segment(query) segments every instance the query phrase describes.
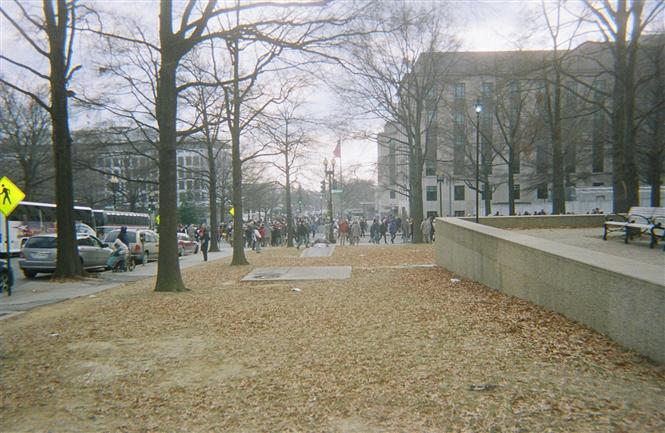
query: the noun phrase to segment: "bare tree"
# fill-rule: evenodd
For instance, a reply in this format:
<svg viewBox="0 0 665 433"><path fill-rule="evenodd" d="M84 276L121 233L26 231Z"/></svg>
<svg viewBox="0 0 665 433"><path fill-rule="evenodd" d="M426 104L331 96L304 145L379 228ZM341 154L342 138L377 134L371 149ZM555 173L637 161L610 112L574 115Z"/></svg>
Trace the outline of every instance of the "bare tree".
<svg viewBox="0 0 665 433"><path fill-rule="evenodd" d="M612 129L612 148L614 212L625 212L632 206L639 204L639 182L636 151L637 143L636 111L637 79L637 68L639 64L639 57L641 40L648 26L659 18L665 9L665 2L646 2L642 0L619 0L613 3L609 1L600 3L589 0L583 0L590 15L590 18L582 17L593 23L602 36L607 48L612 55L613 63L611 71L613 82L611 111Z"/></svg>
<svg viewBox="0 0 665 433"><path fill-rule="evenodd" d="M51 186L54 176L50 149L51 141L50 121L48 112L32 99L20 94L4 84L0 89L0 141L3 151L0 157L0 171L17 179L28 200L37 201L52 201L54 191Z"/></svg>
<svg viewBox="0 0 665 433"><path fill-rule="evenodd" d="M0 59L39 80L49 82L50 97L49 101L18 83L9 81L4 76L0 76L0 82L30 97L39 105L48 112L51 118L53 151L55 165L56 213L58 224L57 253L57 261L53 279L61 279L78 276L84 272L79 259L74 226L72 168L72 140L70 132L68 99L75 94L69 87L74 74L82 66L73 64L73 57L75 30L78 9L74 1L58 0L54 1L44 0L42 4L41 13L29 10L27 6L18 1L14 2L20 18L16 18L4 6L0 6L0 13L31 47L40 56L49 62L49 72L42 72L28 64L11 58L1 53Z"/></svg>
<svg viewBox="0 0 665 433"><path fill-rule="evenodd" d="M219 226L218 207L219 192L224 192L224 181L228 176L228 164L224 164L224 152L228 147L228 141L223 138L223 129L227 122L226 113L226 105L223 101L224 95L219 86L198 86L191 89L184 98L197 112L192 127L200 130L200 139L192 140L193 146L188 149L199 154L205 162L205 169L195 172L194 175L206 183L208 195L210 223L211 229L216 234ZM215 234L210 240L210 252L219 251L218 238ZM200 82L205 79L197 65L191 65ZM224 204L224 194L222 194L221 203ZM224 209L220 215L224 216ZM217 66L212 64L211 69Z"/></svg>
<svg viewBox="0 0 665 433"><path fill-rule="evenodd" d="M414 226L419 226L423 218L422 181L424 163L436 152L436 143L424 139L427 132L435 127L437 109L442 102L447 66L434 53L442 51L454 52L458 45L454 38L444 33L450 23L444 9L438 4L425 8L403 3L396 7L394 3L385 3L383 9L376 12L382 31L362 38L354 44L350 54L352 62L349 66L353 82L340 84L336 89L346 96L348 100L366 113L370 113L396 127L400 133L391 138L400 142L394 151L404 154L409 173L407 190L410 201L410 215L414 221ZM423 242L421 231L414 231L414 242Z"/></svg>
<svg viewBox="0 0 665 433"><path fill-rule="evenodd" d="M515 61L511 64L515 67L507 77L497 83L495 97L493 103L493 115L498 131L498 137L492 140L492 146L498 157L506 166L506 182L508 187L509 215L515 215L515 175L521 172L521 162L523 156L533 151L535 141L538 136L538 118L535 106L535 92L537 88L530 78L532 71L523 65L519 66L519 62Z"/></svg>
<svg viewBox="0 0 665 433"><path fill-rule="evenodd" d="M651 188L651 206L661 206L661 195L660 191L663 184L663 178L665 171L665 37L662 33L645 39L642 47L643 57L640 77L643 84L638 94L638 143L637 154L641 177Z"/></svg>
<svg viewBox="0 0 665 433"><path fill-rule="evenodd" d="M277 107L266 129L272 143L271 147L278 155L277 159L272 161L272 166L276 168L283 177L284 181L281 185L284 189L287 221L287 247L294 247L293 234L295 232L292 203L292 185L304 158L304 149L309 141L304 129L304 120L297 115L297 111L302 107L302 103L296 99L292 101L286 101Z"/></svg>

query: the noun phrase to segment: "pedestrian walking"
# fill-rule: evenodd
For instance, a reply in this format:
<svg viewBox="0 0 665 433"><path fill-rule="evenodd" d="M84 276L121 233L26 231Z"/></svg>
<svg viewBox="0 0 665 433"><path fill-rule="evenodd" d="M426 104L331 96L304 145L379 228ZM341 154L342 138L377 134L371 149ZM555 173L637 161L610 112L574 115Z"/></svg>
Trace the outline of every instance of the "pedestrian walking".
<svg viewBox="0 0 665 433"><path fill-rule="evenodd" d="M200 248L203 256L204 261L208 261L208 253L210 237L209 233L205 224L203 224L200 229L199 233L199 237L201 244Z"/></svg>
<svg viewBox="0 0 665 433"><path fill-rule="evenodd" d="M351 245L355 245L358 246L361 235L361 228L360 223L356 220L354 220L351 226L350 231L351 238L350 241Z"/></svg>
<svg viewBox="0 0 665 433"><path fill-rule="evenodd" d="M425 218L421 223L421 229L423 240L425 243L429 243L430 241L431 230L431 226L429 218Z"/></svg>
<svg viewBox="0 0 665 433"><path fill-rule="evenodd" d="M339 225L339 232L340 246L344 246L348 237L349 226L347 221L346 219L342 219Z"/></svg>
<svg viewBox="0 0 665 433"><path fill-rule="evenodd" d="M394 242L397 232L397 223L395 219L391 219L389 223L389 225L388 229L390 234L391 240L391 244L394 244Z"/></svg>

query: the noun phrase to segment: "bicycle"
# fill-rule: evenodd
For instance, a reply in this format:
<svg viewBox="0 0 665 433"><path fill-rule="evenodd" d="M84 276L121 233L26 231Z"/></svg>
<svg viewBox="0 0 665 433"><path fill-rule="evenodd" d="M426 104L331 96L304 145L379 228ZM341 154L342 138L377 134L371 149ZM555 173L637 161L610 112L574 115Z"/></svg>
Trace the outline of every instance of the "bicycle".
<svg viewBox="0 0 665 433"><path fill-rule="evenodd" d="M122 260L118 260L113 266L111 270L114 272L131 272L135 269L136 265L136 261L133 255L132 254L128 254L124 260L125 264L125 270L123 271L122 268Z"/></svg>

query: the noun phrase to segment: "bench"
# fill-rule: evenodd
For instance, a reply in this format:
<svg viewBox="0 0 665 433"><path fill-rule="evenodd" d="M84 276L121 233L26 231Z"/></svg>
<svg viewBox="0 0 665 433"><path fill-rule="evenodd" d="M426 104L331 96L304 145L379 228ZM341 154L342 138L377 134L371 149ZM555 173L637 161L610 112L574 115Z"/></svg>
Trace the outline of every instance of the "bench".
<svg viewBox="0 0 665 433"><path fill-rule="evenodd" d="M665 235L665 207L631 207L627 215L621 214L611 214L605 217L603 239L607 241L607 234L614 231L624 231L624 242L626 243L635 236L639 236L643 234L648 233L650 237L650 248L656 245L658 238L664 239Z"/></svg>

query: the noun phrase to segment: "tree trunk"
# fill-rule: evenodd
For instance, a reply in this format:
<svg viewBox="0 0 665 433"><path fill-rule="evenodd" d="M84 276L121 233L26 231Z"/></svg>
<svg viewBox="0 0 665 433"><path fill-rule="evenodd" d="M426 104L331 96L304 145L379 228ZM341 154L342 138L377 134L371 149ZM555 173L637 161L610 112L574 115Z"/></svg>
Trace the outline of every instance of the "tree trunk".
<svg viewBox="0 0 665 433"><path fill-rule="evenodd" d="M491 202L491 195L490 188L491 190L491 185L486 177L483 183L484 199L485 215L489 217L492 213Z"/></svg>
<svg viewBox="0 0 665 433"><path fill-rule="evenodd" d="M286 184L285 193L287 217L287 247L294 247L294 243L293 234L295 233L295 229L293 226L294 221L293 218L291 188L290 172L288 162L288 150L285 154L286 165L285 166L286 170L285 171Z"/></svg>
<svg viewBox="0 0 665 433"><path fill-rule="evenodd" d="M158 92L156 100L156 108L159 131L159 173L160 235L157 277L155 291L172 292L186 291L180 272L177 241L177 199L176 194L177 188L176 129L177 107L176 72L179 60L172 34L172 21L171 0L162 0L160 14L161 61L158 80Z"/></svg>
<svg viewBox="0 0 665 433"><path fill-rule="evenodd" d="M68 106L66 82L65 47L67 38L68 14L67 6L65 0L57 0L57 16L54 16L53 6L50 1L44 1L44 8L50 45L49 58L51 70L50 75L52 133L55 167L57 235L57 258L56 269L53 275L54 280L73 277L81 275L83 271L77 247L73 208L73 189L71 155L72 142L68 122Z"/></svg>
<svg viewBox="0 0 665 433"><path fill-rule="evenodd" d="M233 238L233 256L231 265L245 265L249 264L246 258L244 251L245 242L242 215L242 163L240 153L240 104L239 81L239 51L238 40L236 39L234 44L233 57L233 72L234 76L233 85L233 106L231 135L232 137L232 163L233 205L235 209L233 221L234 221Z"/></svg>
<svg viewBox="0 0 665 433"><path fill-rule="evenodd" d="M508 186L509 208L509 215L512 216L516 214L515 209L515 203L514 184L515 186L514 177L514 158L513 153L511 148L509 157L508 166Z"/></svg>
<svg viewBox="0 0 665 433"><path fill-rule="evenodd" d="M415 145L411 146L410 170L410 174L409 178L411 191L410 190L411 202L411 217L413 220L413 228L412 239L413 243L423 243L424 241L420 227L423 220L422 180L422 162L421 164L422 155L420 147L420 141L416 138Z"/></svg>
<svg viewBox="0 0 665 433"><path fill-rule="evenodd" d="M565 192L564 157L561 128L561 75L557 68L555 72L554 91L554 106L552 110L551 129L552 151L552 214L566 214L565 201L566 197Z"/></svg>
<svg viewBox="0 0 665 433"><path fill-rule="evenodd" d="M210 230L211 235L209 252L218 252L219 248L218 241L219 225L217 211L217 169L215 163L215 157L212 146L212 143L208 143L209 184L209 200L210 222Z"/></svg>
<svg viewBox="0 0 665 433"><path fill-rule="evenodd" d="M626 180L626 154L627 150L626 146L627 110L626 106L627 100L625 81L628 73L626 40L627 24L627 15L625 2L617 6L616 32L617 36L614 42L614 82L612 108L613 150L612 154L613 176L613 213L623 213L628 211L630 205L629 200L629 186Z"/></svg>

